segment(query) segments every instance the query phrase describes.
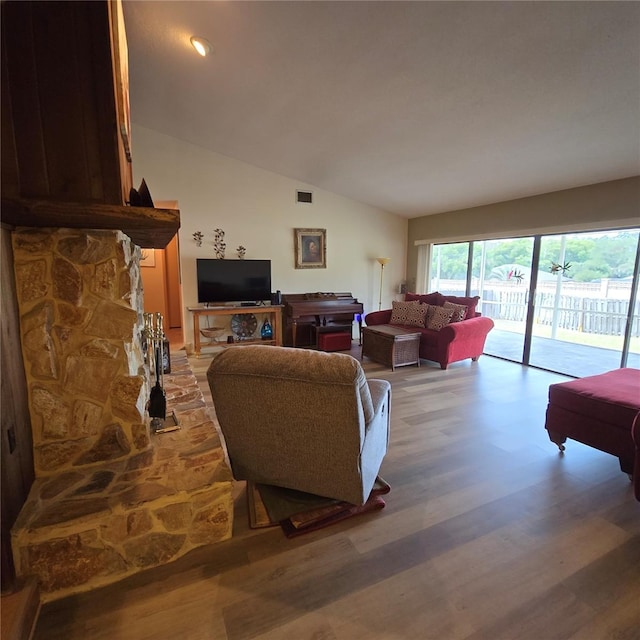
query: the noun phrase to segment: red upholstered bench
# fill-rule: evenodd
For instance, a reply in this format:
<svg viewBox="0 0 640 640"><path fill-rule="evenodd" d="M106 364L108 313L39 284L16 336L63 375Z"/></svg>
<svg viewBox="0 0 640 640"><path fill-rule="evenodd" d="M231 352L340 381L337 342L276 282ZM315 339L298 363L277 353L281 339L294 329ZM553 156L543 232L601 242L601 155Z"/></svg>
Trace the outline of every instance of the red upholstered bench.
<svg viewBox="0 0 640 640"><path fill-rule="evenodd" d="M635 453L635 459L633 476L634 488L634 493L637 500L640 501L640 412L639 410L632 427L632 437L634 441L636 450Z"/></svg>
<svg viewBox="0 0 640 640"><path fill-rule="evenodd" d="M551 440L563 451L565 441L570 438L618 457L622 471L629 474L633 474L636 450L632 436L632 427L640 410L640 370L629 368L622 368L602 374L550 385L545 427Z"/></svg>
<svg viewBox="0 0 640 640"><path fill-rule="evenodd" d="M331 352L336 351L351 350L351 343L352 339L351 334L344 332L332 332L330 333L321 333L318 337L318 349L324 351Z"/></svg>

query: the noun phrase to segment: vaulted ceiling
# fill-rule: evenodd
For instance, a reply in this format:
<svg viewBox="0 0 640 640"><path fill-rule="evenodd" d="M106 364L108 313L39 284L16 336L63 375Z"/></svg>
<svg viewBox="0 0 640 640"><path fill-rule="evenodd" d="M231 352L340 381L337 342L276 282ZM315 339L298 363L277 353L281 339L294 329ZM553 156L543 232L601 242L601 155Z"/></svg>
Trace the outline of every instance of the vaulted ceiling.
<svg viewBox="0 0 640 640"><path fill-rule="evenodd" d="M640 174L640 2L348 2L124 1L124 12L129 48L131 113L135 123L265 169L409 218L491 203ZM201 59L189 44L191 35L205 36L213 46L212 55Z"/></svg>

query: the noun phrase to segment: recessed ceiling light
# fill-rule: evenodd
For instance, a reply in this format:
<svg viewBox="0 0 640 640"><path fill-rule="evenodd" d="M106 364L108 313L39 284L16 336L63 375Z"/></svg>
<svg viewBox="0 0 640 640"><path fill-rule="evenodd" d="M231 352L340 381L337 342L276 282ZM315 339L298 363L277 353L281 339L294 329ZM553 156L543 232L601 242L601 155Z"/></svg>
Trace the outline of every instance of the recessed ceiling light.
<svg viewBox="0 0 640 640"><path fill-rule="evenodd" d="M204 57L212 51L212 47L209 41L204 38L196 36L192 36L190 39L191 44L200 55Z"/></svg>

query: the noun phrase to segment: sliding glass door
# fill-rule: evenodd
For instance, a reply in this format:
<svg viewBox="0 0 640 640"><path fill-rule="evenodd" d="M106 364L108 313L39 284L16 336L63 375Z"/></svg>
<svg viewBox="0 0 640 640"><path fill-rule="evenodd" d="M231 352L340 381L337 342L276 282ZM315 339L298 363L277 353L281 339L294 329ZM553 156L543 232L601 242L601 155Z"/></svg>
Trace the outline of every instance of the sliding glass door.
<svg viewBox="0 0 640 640"><path fill-rule="evenodd" d="M638 244L638 231L632 231L604 233L581 233L542 237L535 289L534 308L529 364L547 369L581 377L620 367L630 306L635 258ZM635 337L632 330L631 343L637 354L639 337L636 325Z"/></svg>
<svg viewBox="0 0 640 640"><path fill-rule="evenodd" d="M491 355L578 377L599 373L622 366L640 368L640 306L638 284L640 235L638 229L596 233L590 232L469 242L432 246L428 290L457 295L480 295L479 311L494 320L495 326L487 338L485 353Z"/></svg>
<svg viewBox="0 0 640 640"><path fill-rule="evenodd" d="M637 265L635 279L633 283L634 288L632 310L630 314L629 325L629 330L625 340L625 350L626 358L623 364L629 367L640 369L640 272L640 239L639 237L638 248L638 254L636 258Z"/></svg>
<svg viewBox="0 0 640 640"><path fill-rule="evenodd" d="M533 252L533 238L519 238L514 239L473 242L473 264L470 294L481 296L480 312L494 320L495 329L489 333L485 347L485 353L522 363L525 341L527 314Z"/></svg>

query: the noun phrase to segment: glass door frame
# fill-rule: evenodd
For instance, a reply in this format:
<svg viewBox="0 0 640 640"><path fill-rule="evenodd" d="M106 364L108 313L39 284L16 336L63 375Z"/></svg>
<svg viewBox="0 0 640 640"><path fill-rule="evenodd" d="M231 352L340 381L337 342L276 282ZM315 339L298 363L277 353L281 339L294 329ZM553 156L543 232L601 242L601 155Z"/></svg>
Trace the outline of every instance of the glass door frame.
<svg viewBox="0 0 640 640"><path fill-rule="evenodd" d="M634 271L631 288L631 293L626 322L625 334L624 335L622 352L621 367L626 367L627 365L631 342L633 328L634 312L638 299L638 293L640 277L640 233L639 231L634 267Z"/></svg>
<svg viewBox="0 0 640 640"><path fill-rule="evenodd" d="M539 271L539 266L541 250L542 236L538 235L533 236L533 243L531 267L530 280L528 289L527 312L525 323L525 329L523 351L522 364L529 365L531 351L533 331L533 327L535 316L535 305L537 290L537 283Z"/></svg>
<svg viewBox="0 0 640 640"><path fill-rule="evenodd" d="M482 298L481 312L496 320L497 331L503 331L514 338L505 343L499 340L492 346L492 334L488 336L485 354L522 364L525 350L526 331L531 326L529 318L533 317L530 308L531 297L530 293L534 254L534 236L526 236L480 240L471 242L473 249L472 255L480 254L479 266L471 263L470 277L466 295L478 295ZM521 267L529 271L524 294L512 285L526 284L516 268L510 269L513 265L496 263L494 259L489 261L489 255L496 245L503 243L517 243L515 251L511 251L513 260ZM473 287L473 278L477 279L477 287ZM490 290L492 291L491 299L486 299ZM517 261L515 256L524 251L524 255L520 255ZM506 324L500 327L501 319ZM514 339L517 335L517 345ZM493 337L497 338L497 332Z"/></svg>

